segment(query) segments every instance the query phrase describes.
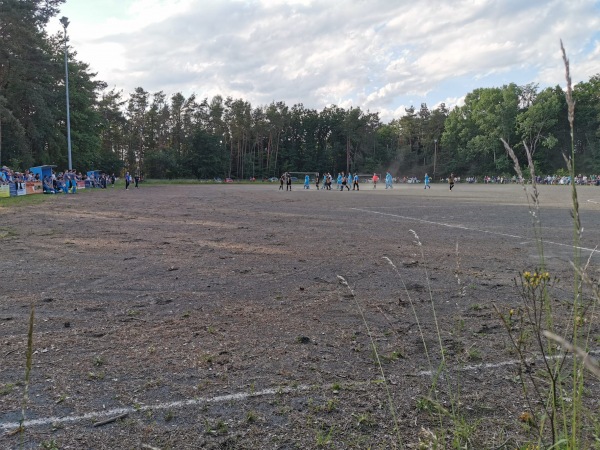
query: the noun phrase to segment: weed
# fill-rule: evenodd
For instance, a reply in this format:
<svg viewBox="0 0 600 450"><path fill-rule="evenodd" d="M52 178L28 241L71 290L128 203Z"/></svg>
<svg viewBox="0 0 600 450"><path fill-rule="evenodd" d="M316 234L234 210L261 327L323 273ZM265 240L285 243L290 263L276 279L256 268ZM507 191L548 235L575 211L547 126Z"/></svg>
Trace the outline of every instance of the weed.
<svg viewBox="0 0 600 450"><path fill-rule="evenodd" d="M316 444L318 448L320 448L331 445L335 426L334 428L333 426L328 429L323 428L317 432L316 439Z"/></svg>
<svg viewBox="0 0 600 450"><path fill-rule="evenodd" d="M90 371L87 376L89 380L103 380L105 377L105 373L101 371L102 372L96 372Z"/></svg>
<svg viewBox="0 0 600 450"><path fill-rule="evenodd" d="M171 421L175 418L175 415L173 411L169 409L170 410L167 410L164 416L164 419L167 423Z"/></svg>
<svg viewBox="0 0 600 450"><path fill-rule="evenodd" d="M394 423L394 429L396 433L399 444L402 442L400 433L400 429L396 411L392 398L389 386L387 383L381 359L380 359L376 344L365 316L362 307L361 307L355 294L344 277L338 275L338 279L340 283L347 288L361 316L364 327L365 326L371 345L372 351L382 378L382 383L384 386L386 393L389 410L392 415Z"/></svg>
<svg viewBox="0 0 600 450"><path fill-rule="evenodd" d="M57 443L53 438L52 440L44 441L40 444L41 448L47 450L59 450L60 448Z"/></svg>
<svg viewBox="0 0 600 450"><path fill-rule="evenodd" d="M255 423L258 419L256 412L252 411L248 411L246 415L246 422L249 423Z"/></svg>
<svg viewBox="0 0 600 450"><path fill-rule="evenodd" d="M480 350L472 346L468 351L467 356L470 361L479 361L483 358L482 357Z"/></svg>
<svg viewBox="0 0 600 450"><path fill-rule="evenodd" d="M222 420L220 420L217 422L216 429L217 434L222 435L226 434L228 430L228 427L226 422Z"/></svg>
<svg viewBox="0 0 600 450"><path fill-rule="evenodd" d="M338 393L342 389L341 385L337 382L334 382L332 386L332 390L334 393Z"/></svg>
<svg viewBox="0 0 600 450"><path fill-rule="evenodd" d="M20 423L18 430L21 432L21 436L23 439L24 424L26 417L25 411L28 401L29 387L33 356L33 334L35 314L35 306L32 304L29 318L28 337L26 353L26 364L24 382L24 389L22 403L22 411Z"/></svg>
<svg viewBox="0 0 600 450"><path fill-rule="evenodd" d="M206 419L205 420L204 424L205 426L205 430L206 434L218 435L222 435L227 434L228 428L227 423L220 419L217 422L214 426Z"/></svg>
<svg viewBox="0 0 600 450"><path fill-rule="evenodd" d="M96 356L94 359L94 366L99 367L105 364L105 361L102 356Z"/></svg>
<svg viewBox="0 0 600 450"><path fill-rule="evenodd" d="M368 428L373 427L377 424L375 420L370 413L366 412L368 413L363 413L357 416L356 421L357 419L357 426L363 428Z"/></svg>
<svg viewBox="0 0 600 450"><path fill-rule="evenodd" d="M6 239L12 237L17 236L17 232L10 228L0 228L0 239Z"/></svg>
<svg viewBox="0 0 600 450"><path fill-rule="evenodd" d="M335 411L337 408L338 403L337 399L329 399L323 407L323 411L330 413L331 412Z"/></svg>
<svg viewBox="0 0 600 450"><path fill-rule="evenodd" d="M5 384L0 385L0 395L7 395L11 393L14 390L15 384L9 383Z"/></svg>
<svg viewBox="0 0 600 450"><path fill-rule="evenodd" d="M455 334L459 334L463 332L465 329L465 322L464 318L460 317L461 318L457 318L454 325L454 332Z"/></svg>
<svg viewBox="0 0 600 450"><path fill-rule="evenodd" d="M523 394L528 408L526 421L521 419L524 425L534 430L540 448L566 449L591 448L590 422L586 418L584 382L585 367L592 372L598 368L583 349L589 347L592 325L585 322L586 313L595 311L600 300L596 284L587 283L592 288L593 300L587 300L583 293L587 267L581 264L581 242L583 230L580 219L578 195L575 182L570 183L572 207L573 245L574 253L571 265L573 269L573 300L570 304L569 320L562 322L563 314L559 315L554 311L550 293L558 280L550 276L545 267L544 246L540 216L540 207L533 156L528 146L523 142L532 182L531 187L522 182L529 206L535 240L538 248L539 266L533 270L523 271L515 281L522 305L517 311L504 314L495 306L496 311L505 327L511 343L519 357L520 365L519 375ZM569 63L561 40L561 46L566 78L566 100L571 142L570 156L563 155L571 180L575 179L574 102ZM502 140L504 146L514 163L514 167L520 179L524 180L519 161L513 150L506 141ZM530 358L541 355L541 371L532 369ZM566 351L572 351L579 358L573 358L568 365ZM571 343L564 337L569 335Z"/></svg>

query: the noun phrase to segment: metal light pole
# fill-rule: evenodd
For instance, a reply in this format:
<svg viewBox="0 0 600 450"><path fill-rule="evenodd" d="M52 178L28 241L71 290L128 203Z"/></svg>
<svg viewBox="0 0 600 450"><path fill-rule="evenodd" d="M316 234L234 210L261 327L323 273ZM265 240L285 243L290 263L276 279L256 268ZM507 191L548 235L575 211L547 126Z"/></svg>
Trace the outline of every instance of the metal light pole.
<svg viewBox="0 0 600 450"><path fill-rule="evenodd" d="M63 26L64 30L64 48L65 70L66 92L66 103L67 125L68 156L68 169L72 170L71 138L70 121L69 88L68 65L68 59L67 36L67 28L69 24L69 21L67 17L63 16L60 20L60 22Z"/></svg>
<svg viewBox="0 0 600 450"><path fill-rule="evenodd" d="M436 139L434 139L434 156L433 173L433 177L434 183L436 180L436 170L437 152L437 144L438 140Z"/></svg>

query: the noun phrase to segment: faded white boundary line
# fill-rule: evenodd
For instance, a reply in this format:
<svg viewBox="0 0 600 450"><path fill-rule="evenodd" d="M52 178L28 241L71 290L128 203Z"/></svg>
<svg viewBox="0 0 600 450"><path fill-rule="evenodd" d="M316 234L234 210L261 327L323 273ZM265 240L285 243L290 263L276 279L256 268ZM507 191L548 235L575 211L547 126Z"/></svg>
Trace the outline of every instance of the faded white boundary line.
<svg viewBox="0 0 600 450"><path fill-rule="evenodd" d="M271 388L252 393L239 393L223 395L209 398L199 398L170 402L166 402L150 405L145 405L138 408L131 407L115 408L103 411L94 412L78 415L59 417L49 417L27 420L22 424L26 428L55 424L80 422L108 418L130 413L196 406L213 403L221 403L229 401L237 401L266 396L307 391L319 386L300 385L296 387ZM455 372L463 372L493 369L519 364L520 360L514 359L495 363L484 363L465 366L451 370ZM5 432L19 428L22 425L18 422L0 423L0 431ZM429 370L417 372L411 376L432 376L438 372ZM571 354L566 355L548 356L550 360L563 357L572 358ZM595 355L600 354L600 350L589 351L589 354ZM543 358L526 360L530 362L539 360Z"/></svg>
<svg viewBox="0 0 600 450"><path fill-rule="evenodd" d="M460 372L476 371L480 370L493 369L520 364L521 361L517 359L503 361L496 363L480 363L482 364L464 366L451 371ZM562 354L545 357L549 360L554 360L562 358L572 359L572 354L568 354ZM416 375L421 376L429 376L439 373L435 370L419 371ZM526 360L527 363L538 361L543 361L542 356L537 358L531 358ZM600 353L600 350L594 350L587 353L591 355L596 355Z"/></svg>
<svg viewBox="0 0 600 450"><path fill-rule="evenodd" d="M118 408L72 416L56 417L47 417L43 418L26 420L23 424L25 428L45 425L78 422L118 416L122 414L153 410L160 410L202 405L212 403L221 403L229 401L237 401L257 397L306 391L312 388L306 385L302 385L297 387L283 387L275 389L272 388L252 393L239 393L223 395L209 398L197 398L171 402L167 402L150 405L145 405L138 408L128 407ZM5 432L9 430L16 429L22 425L18 422L12 422L8 423L0 424L0 430Z"/></svg>
<svg viewBox="0 0 600 450"><path fill-rule="evenodd" d="M394 214L368 210L357 208L351 208L352 210L374 214L393 217L408 220L451 228L459 229L467 231L476 232L518 239L521 240L530 241L532 239L521 236L498 232L467 227L460 225L432 221L411 217ZM548 244L553 245L586 251L593 253L598 252L598 250L584 247L577 246L545 240L543 240L544 244Z"/></svg>
<svg viewBox="0 0 600 450"><path fill-rule="evenodd" d="M586 201L592 203L596 204L600 204L600 202L598 201L593 200L589 199Z"/></svg>

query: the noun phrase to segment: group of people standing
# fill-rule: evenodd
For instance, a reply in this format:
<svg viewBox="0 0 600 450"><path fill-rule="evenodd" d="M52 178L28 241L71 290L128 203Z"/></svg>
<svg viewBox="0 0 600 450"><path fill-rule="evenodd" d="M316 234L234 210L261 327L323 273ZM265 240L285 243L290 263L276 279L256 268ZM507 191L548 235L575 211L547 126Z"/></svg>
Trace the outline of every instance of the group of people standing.
<svg viewBox="0 0 600 450"><path fill-rule="evenodd" d="M359 174L347 174L343 171L337 174L336 183L336 190L344 191L344 188L349 191L352 184L352 190L360 191L359 180ZM315 184L317 190L332 190L332 184L334 179L331 173L327 172L321 177L320 173L316 173ZM279 190L283 190L285 184L287 192L292 190L292 178L289 172L284 172L279 179L280 183ZM394 179L389 171L385 176L385 189L393 189ZM425 172L424 181L424 189L430 189L431 178ZM447 178L449 185L449 189L452 190L455 184L455 178L453 173ZM372 177L373 189L376 189L379 181L379 176L375 172ZM310 189L310 176L306 173L303 188Z"/></svg>
<svg viewBox="0 0 600 450"><path fill-rule="evenodd" d="M350 173L346 174L342 171L341 173L338 173L336 180L336 190L343 191L345 187L349 192L350 188L350 185L352 185L352 190L360 191L359 181L359 177L357 173L354 176ZM323 186L322 190L331 190L331 186L333 181L333 176L328 172L323 175ZM319 172L316 176L316 184L317 190L319 190L320 178Z"/></svg>

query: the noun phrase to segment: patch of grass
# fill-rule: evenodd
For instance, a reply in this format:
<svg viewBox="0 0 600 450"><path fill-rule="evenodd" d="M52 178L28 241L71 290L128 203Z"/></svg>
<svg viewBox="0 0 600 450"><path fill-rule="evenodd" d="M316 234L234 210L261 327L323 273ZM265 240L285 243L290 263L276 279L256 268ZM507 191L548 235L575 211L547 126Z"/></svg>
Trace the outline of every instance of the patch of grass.
<svg viewBox="0 0 600 450"><path fill-rule="evenodd" d="M103 357L101 356L96 356L94 359L94 366L99 367L104 365L105 363L105 361Z"/></svg>
<svg viewBox="0 0 600 450"><path fill-rule="evenodd" d="M38 205L54 197L55 196L50 195L46 195L41 194L37 195L27 195L14 197L4 198L0 201L0 208L7 208L18 207L33 206Z"/></svg>
<svg viewBox="0 0 600 450"><path fill-rule="evenodd" d="M43 441L40 445L41 448L45 450L59 450L60 448L58 443L53 439L45 441Z"/></svg>
<svg viewBox="0 0 600 450"><path fill-rule="evenodd" d="M323 411L324 411L329 413L334 411L337 409L338 403L337 399L329 399L323 407Z"/></svg>
<svg viewBox="0 0 600 450"><path fill-rule="evenodd" d="M316 439L316 447L321 448L328 446L332 444L333 435L335 427L333 426L328 429L323 428L317 432Z"/></svg>
<svg viewBox="0 0 600 450"><path fill-rule="evenodd" d="M470 347L467 353L467 356L470 361L480 361L482 360L482 356L480 350L474 347Z"/></svg>
<svg viewBox="0 0 600 450"><path fill-rule="evenodd" d="M90 371L87 376L89 380L103 380L105 377L105 373L103 372L94 372Z"/></svg>
<svg viewBox="0 0 600 450"><path fill-rule="evenodd" d="M164 418L165 422L167 422L167 423L171 421L175 418L175 415L173 411L169 409L169 410L166 411Z"/></svg>
<svg viewBox="0 0 600 450"><path fill-rule="evenodd" d="M258 416L256 412L251 410L252 411L248 411L246 415L246 422L249 423L254 423L258 420Z"/></svg>
<svg viewBox="0 0 600 450"><path fill-rule="evenodd" d="M10 228L0 228L0 239L6 239L17 236L18 235L16 231L14 229Z"/></svg>
<svg viewBox="0 0 600 450"><path fill-rule="evenodd" d="M14 389L15 388L15 384L9 383L5 384L0 385L0 395L7 395L11 393Z"/></svg>
<svg viewBox="0 0 600 450"><path fill-rule="evenodd" d="M419 397L416 402L416 406L417 410L424 412L430 413L430 414L438 410L437 406L434 401L433 401L428 397Z"/></svg>
<svg viewBox="0 0 600 450"><path fill-rule="evenodd" d="M390 353L386 355L383 354L379 355L382 362L386 363L390 363L404 358L404 356L400 351L396 350L395 350Z"/></svg>
<svg viewBox="0 0 600 450"><path fill-rule="evenodd" d="M205 421L205 430L206 434L219 435L223 435L227 434L228 430L228 426L226 422L220 419L214 425L210 423L206 418Z"/></svg>
<svg viewBox="0 0 600 450"><path fill-rule="evenodd" d="M363 428L370 428L375 426L376 425L376 421L370 413L366 412L367 413L362 413L356 417L356 422L358 427Z"/></svg>

